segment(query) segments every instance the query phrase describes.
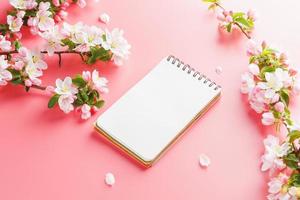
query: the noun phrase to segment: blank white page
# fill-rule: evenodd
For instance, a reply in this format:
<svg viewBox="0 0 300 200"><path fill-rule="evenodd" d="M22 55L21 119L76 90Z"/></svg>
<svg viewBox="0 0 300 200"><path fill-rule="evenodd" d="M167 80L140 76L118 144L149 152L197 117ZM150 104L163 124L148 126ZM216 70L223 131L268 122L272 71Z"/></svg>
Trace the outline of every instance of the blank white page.
<svg viewBox="0 0 300 200"><path fill-rule="evenodd" d="M193 76L194 72L188 73L188 69L183 70L183 64L177 68L179 61L173 57L169 60L165 57L159 64L117 101L105 112L97 119L96 125L106 132L109 136L116 140L146 162L150 162L156 158L165 148L197 115L202 110L218 95L220 94L221 88L209 81L204 84L205 78L199 79L199 75Z"/></svg>

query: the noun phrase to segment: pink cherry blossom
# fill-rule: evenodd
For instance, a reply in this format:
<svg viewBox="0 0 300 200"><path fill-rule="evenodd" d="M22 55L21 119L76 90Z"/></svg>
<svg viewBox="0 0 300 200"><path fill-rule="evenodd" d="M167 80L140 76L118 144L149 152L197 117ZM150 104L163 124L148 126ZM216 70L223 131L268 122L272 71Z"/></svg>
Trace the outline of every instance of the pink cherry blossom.
<svg viewBox="0 0 300 200"><path fill-rule="evenodd" d="M248 10L247 14L248 18L253 20L254 21L258 20L257 19L257 15L255 11L251 9L249 10Z"/></svg>
<svg viewBox="0 0 300 200"><path fill-rule="evenodd" d="M59 97L58 102L60 108L63 112L67 114L68 113L74 110L74 107L72 103L74 102L74 97L73 99L72 95L66 94L64 94Z"/></svg>
<svg viewBox="0 0 300 200"><path fill-rule="evenodd" d="M270 125L274 124L275 120L275 118L272 112L266 112L262 114L262 124L265 125Z"/></svg>
<svg viewBox="0 0 300 200"><path fill-rule="evenodd" d="M260 71L259 67L257 67L259 66L253 63L252 63L248 65L248 69L250 73L251 72L253 75L258 75Z"/></svg>
<svg viewBox="0 0 300 200"><path fill-rule="evenodd" d="M82 8L84 8L86 5L86 1L84 0L78 0L77 3L78 6Z"/></svg>
<svg viewBox="0 0 300 200"><path fill-rule="evenodd" d="M19 60L17 61L16 61L13 67L14 69L18 70L22 70L25 65L24 61L20 60Z"/></svg>
<svg viewBox="0 0 300 200"><path fill-rule="evenodd" d="M23 24L23 19L19 17L16 17L9 15L7 17L7 23L9 26L10 31L15 32L19 32Z"/></svg>
<svg viewBox="0 0 300 200"><path fill-rule="evenodd" d="M260 54L262 50L260 46L256 44L257 43L252 40L249 40L247 46L247 55L251 56Z"/></svg>
<svg viewBox="0 0 300 200"><path fill-rule="evenodd" d="M108 91L107 84L108 82L106 78L102 77L99 76L99 72L95 70L92 73L92 79L95 89L99 91L100 92L104 93L108 93L109 89Z"/></svg>
<svg viewBox="0 0 300 200"><path fill-rule="evenodd" d="M9 51L13 48L11 46L11 42L7 40L6 39L4 36L0 35L0 50L5 51Z"/></svg>
<svg viewBox="0 0 300 200"><path fill-rule="evenodd" d="M88 82L89 81L91 80L91 75L90 71L83 71L82 74L83 79Z"/></svg>

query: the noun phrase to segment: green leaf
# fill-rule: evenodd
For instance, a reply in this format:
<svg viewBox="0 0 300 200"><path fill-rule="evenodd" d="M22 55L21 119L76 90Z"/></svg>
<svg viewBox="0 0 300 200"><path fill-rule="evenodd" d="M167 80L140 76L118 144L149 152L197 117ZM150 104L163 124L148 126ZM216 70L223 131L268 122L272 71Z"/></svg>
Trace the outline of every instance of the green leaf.
<svg viewBox="0 0 300 200"><path fill-rule="evenodd" d="M105 101L103 100L99 100L101 101L97 101L94 105L98 108L100 108L104 105Z"/></svg>
<svg viewBox="0 0 300 200"><path fill-rule="evenodd" d="M227 32L231 32L232 26L232 24L230 22L226 27Z"/></svg>
<svg viewBox="0 0 300 200"><path fill-rule="evenodd" d="M251 27L251 26L248 21L248 20L243 17L239 17L235 19L235 21L244 26L248 28Z"/></svg>
<svg viewBox="0 0 300 200"><path fill-rule="evenodd" d="M57 103L60 96L61 95L56 94L54 95L50 98L50 99L48 103L48 108L50 108L55 107L53 106Z"/></svg>
<svg viewBox="0 0 300 200"><path fill-rule="evenodd" d="M288 90L284 89L283 88L280 92L280 97L281 101L283 101L287 107L289 104L289 94Z"/></svg>
<svg viewBox="0 0 300 200"><path fill-rule="evenodd" d="M233 13L232 16L234 20L237 18L238 18L242 17L246 14L242 12L235 12L237 13Z"/></svg>
<svg viewBox="0 0 300 200"><path fill-rule="evenodd" d="M209 4L208 10L213 10L217 7L216 6L215 4L211 4L210 6Z"/></svg>
<svg viewBox="0 0 300 200"><path fill-rule="evenodd" d="M79 90L79 93L78 94L80 95L81 99L83 102L87 102L89 99L88 95L87 94L84 90Z"/></svg>
<svg viewBox="0 0 300 200"><path fill-rule="evenodd" d="M99 93L95 90L91 90L93 91L90 91L89 96L88 94L89 98L88 103L89 105L93 105L94 103L95 102L96 102L99 97Z"/></svg>
<svg viewBox="0 0 300 200"><path fill-rule="evenodd" d="M79 88L84 87L85 87L87 83L86 82L82 77L81 75L77 75L72 79L72 83L78 87L81 87Z"/></svg>
<svg viewBox="0 0 300 200"><path fill-rule="evenodd" d="M271 66L265 66L264 68L263 66L260 72L260 77L264 79L265 79L265 73L268 72L274 72L275 70L275 68Z"/></svg>
<svg viewBox="0 0 300 200"><path fill-rule="evenodd" d="M15 40L13 44L15 48L17 50L19 50L21 48L21 44L20 41L16 40L16 42Z"/></svg>
<svg viewBox="0 0 300 200"><path fill-rule="evenodd" d="M68 46L69 50L73 50L76 46L76 44L72 41L70 39L66 38L67 39L63 39L62 42L64 46Z"/></svg>
<svg viewBox="0 0 300 200"><path fill-rule="evenodd" d="M292 174L288 182L289 184L289 185L297 187L300 187L300 174L296 173L295 173L293 174Z"/></svg>
<svg viewBox="0 0 300 200"><path fill-rule="evenodd" d="M79 99L77 94L77 97L77 98L74 102L74 106L77 107L82 105L85 103L80 99Z"/></svg>
<svg viewBox="0 0 300 200"><path fill-rule="evenodd" d="M12 75L12 80L10 82L16 85L18 84L22 84L23 82L20 71L13 69L9 68L11 69L8 69Z"/></svg>
<svg viewBox="0 0 300 200"><path fill-rule="evenodd" d="M294 154L296 153L291 153L289 154L283 158L285 164L292 169L297 169L300 167L298 166L299 158Z"/></svg>
<svg viewBox="0 0 300 200"><path fill-rule="evenodd" d="M294 142L296 139L300 138L300 131L296 130L293 131L288 134L289 140L290 143Z"/></svg>
<svg viewBox="0 0 300 200"><path fill-rule="evenodd" d="M9 29L9 26L6 24L0 24L0 33L2 33L2 35L5 35Z"/></svg>
<svg viewBox="0 0 300 200"><path fill-rule="evenodd" d="M102 47L98 48L100 47L91 47L91 51L89 56L86 62L88 63L86 64L92 64L96 62L97 60L108 61L110 60L112 55L111 55L109 50L106 50Z"/></svg>

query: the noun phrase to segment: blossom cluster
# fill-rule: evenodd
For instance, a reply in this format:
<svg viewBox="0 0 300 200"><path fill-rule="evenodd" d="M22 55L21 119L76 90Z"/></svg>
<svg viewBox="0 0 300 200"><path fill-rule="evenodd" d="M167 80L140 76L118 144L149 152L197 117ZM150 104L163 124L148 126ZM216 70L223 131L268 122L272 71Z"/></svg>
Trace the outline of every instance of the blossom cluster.
<svg viewBox="0 0 300 200"><path fill-rule="evenodd" d="M76 109L77 110L81 111L81 119L87 119L91 117L91 112L94 112L104 105L104 102L101 98L100 94L108 92L107 84L108 82L106 78L99 76L99 72L95 69L92 73L89 71L83 71L83 73L75 76L75 78L67 77L63 80L59 79L56 80L56 87L50 86L47 87L47 91L54 93L48 103L48 107L51 108L58 104L59 108L65 113L68 113Z"/></svg>
<svg viewBox="0 0 300 200"><path fill-rule="evenodd" d="M258 113L262 113L262 123L265 125L270 125L283 122L288 125L292 125L288 108L290 96L295 95L300 93L300 76L297 70L289 65L288 59L285 53L281 53L276 50L271 48L270 49L264 41L260 46L250 39L247 52L249 59L248 71L242 74L242 82L241 93L248 94L248 98L251 108L253 109Z"/></svg>
<svg viewBox="0 0 300 200"><path fill-rule="evenodd" d="M100 77L98 71L94 70L92 73L87 71L73 78L67 77L63 80L57 79L55 88L51 86L42 86L42 79L43 71L47 69L47 64L43 60L43 54L47 54L51 56L56 53L59 57L59 65L61 62L61 56L65 53L70 53L79 55L85 63L92 64L98 61L114 61L115 64L121 65L124 59L128 58L130 46L123 35L123 31L117 28L111 31L94 26L89 26L80 22L73 25L64 22L61 26L57 23L65 19L67 15L66 9L70 4L75 3L84 8L86 4L85 0L8 0L13 8L8 14L6 24L0 24L0 86L4 86L9 82L13 84L24 86L27 92L32 88L49 91L54 94L49 101L48 107L51 108L57 104L62 111L68 113L75 109L81 111L81 118L88 119L92 113L101 107L104 103L99 94L108 92L107 81L104 77ZM37 34L47 41L44 48L37 51L32 51L22 46L20 40L22 36L21 31L22 26L28 26L32 34ZM109 18L108 14L104 14L100 20L108 24Z"/></svg>
<svg viewBox="0 0 300 200"><path fill-rule="evenodd" d="M52 28L56 22L62 21L66 18L68 14L66 10L70 5L72 3L77 3L81 7L85 7L86 3L85 0L50 0L46 1L34 0L8 0L13 7L13 11L12 9L7 16L7 24L1 24L0 29L3 35L7 34L9 35L13 35L20 39L21 35L20 30L23 25L29 26L31 33L36 34L40 32L46 31Z"/></svg>
<svg viewBox="0 0 300 200"><path fill-rule="evenodd" d="M264 41L259 45L252 40L249 40L247 52L249 59L248 71L242 74L241 81L241 92L248 95L248 100L251 108L262 116L261 121L263 125L276 125L276 131L280 131L281 127L285 127L287 133L283 135L283 139L272 135L268 135L264 142L265 151L261 158L262 164L261 171L269 171L270 179L268 186L269 195L267 197L268 200L300 200L300 124L291 118L289 107L290 98L300 93L300 75L297 69L290 65L286 54L271 48ZM209 9L214 9L219 8L220 11L217 17L220 22L220 27L230 32L234 28L239 28L248 39L252 37L248 34L252 31L256 17L255 13L251 10L246 13L228 11L221 5L219 0L202 0L210 4Z"/></svg>
<svg viewBox="0 0 300 200"><path fill-rule="evenodd" d="M94 26L89 26L80 22L73 25L64 22L61 28L57 25L46 31L39 34L48 42L45 48L49 55L51 55L56 51L66 50L70 51L79 52L84 59L87 64L93 64L98 60L107 61L112 60L118 65L122 65L124 59L128 58L130 46L127 41L123 36L123 31L117 28L113 29L111 32L107 30L102 30L101 28Z"/></svg>
<svg viewBox="0 0 300 200"><path fill-rule="evenodd" d="M259 45L250 39L249 41L247 52L249 59L248 71L241 75L241 92L248 95L248 100L252 109L263 116L261 121L264 126L276 124L277 130L282 124L287 128L287 135L283 141L274 136L270 135L264 140L265 152L262 158L262 171L269 171L272 178L268 184L269 188L268 200L293 200L300 199L300 125L291 118L289 108L289 102L291 97L300 93L300 76L297 70L289 64L288 59L286 54L271 48L264 41Z"/></svg>
<svg viewBox="0 0 300 200"><path fill-rule="evenodd" d="M43 70L47 69L47 64L42 60L42 56L39 52L31 51L24 47L20 47L18 50L18 53L12 56L8 56L0 55L0 85L6 85L8 81L12 82L14 84L19 84L24 85L27 91L32 86L40 86L42 82L40 78L43 74Z"/></svg>
<svg viewBox="0 0 300 200"><path fill-rule="evenodd" d="M269 194L267 197L268 200L295 200L300 199L300 165L299 167L300 161L299 157L300 147L299 143L300 133L299 129L297 130L291 131L286 139L286 141L280 142L280 139L272 135L268 135L268 136L264 141L265 153L262 157L262 171L266 171L269 170L270 172L271 179L268 184L269 189L268 190Z"/></svg>
<svg viewBox="0 0 300 200"><path fill-rule="evenodd" d="M217 18L219 21L219 27L223 30L225 30L230 33L234 29L239 29L247 36L245 37L251 38L249 34L250 33L251 33L254 28L254 22L256 21L257 17L256 13L252 10L249 10L247 13L243 12L235 12L231 10L226 10L220 5L220 1L218 0L203 0L203 2L209 3L209 9L216 10L217 10Z"/></svg>

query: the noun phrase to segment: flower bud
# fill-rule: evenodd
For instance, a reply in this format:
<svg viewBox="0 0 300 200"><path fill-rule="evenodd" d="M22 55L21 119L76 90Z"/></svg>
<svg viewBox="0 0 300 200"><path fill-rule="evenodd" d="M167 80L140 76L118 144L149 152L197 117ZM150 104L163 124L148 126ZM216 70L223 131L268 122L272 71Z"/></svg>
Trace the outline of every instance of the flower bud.
<svg viewBox="0 0 300 200"><path fill-rule="evenodd" d="M254 75L258 75L260 71L258 65L257 65L253 63L252 63L248 65L248 68L249 72L250 72Z"/></svg>
<svg viewBox="0 0 300 200"><path fill-rule="evenodd" d="M52 3L55 4L53 5L57 7L60 6L60 1L58 0L52 0Z"/></svg>
<svg viewBox="0 0 300 200"><path fill-rule="evenodd" d="M62 21L61 17L59 15L55 15L54 18L55 21L58 22Z"/></svg>
<svg viewBox="0 0 300 200"><path fill-rule="evenodd" d="M274 107L276 111L280 112L281 114L283 112L285 107L283 103L281 102L277 102Z"/></svg>
<svg viewBox="0 0 300 200"><path fill-rule="evenodd" d="M257 18L257 16L255 12L256 11L254 11L250 9L247 13L248 18L253 20L254 22Z"/></svg>
<svg viewBox="0 0 300 200"><path fill-rule="evenodd" d="M267 45L266 41L262 41L262 45L261 43L262 49L264 49L268 46Z"/></svg>

